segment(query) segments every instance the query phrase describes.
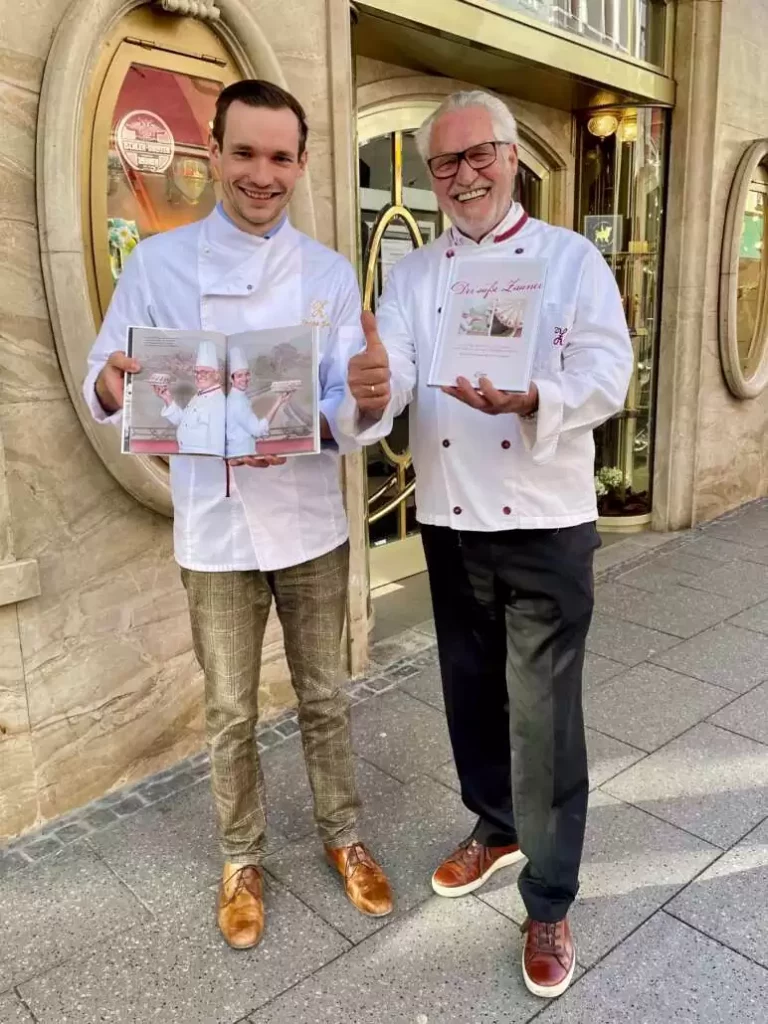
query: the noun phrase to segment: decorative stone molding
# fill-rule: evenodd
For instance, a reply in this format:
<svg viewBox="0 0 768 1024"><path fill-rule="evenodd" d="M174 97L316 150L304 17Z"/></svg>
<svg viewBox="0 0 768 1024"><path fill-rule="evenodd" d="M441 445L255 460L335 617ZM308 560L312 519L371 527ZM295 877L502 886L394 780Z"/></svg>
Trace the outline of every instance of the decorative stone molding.
<svg viewBox="0 0 768 1024"><path fill-rule="evenodd" d="M97 454L114 478L142 504L169 517L172 513L167 463L159 459L120 455L119 430L96 425L80 393L89 351L97 332L88 286L87 265L89 249L83 226L83 176L86 172L81 145L85 108L93 74L105 40L121 19L138 7L154 4L154 0L72 0L60 22L47 60L39 106L37 140L37 200L40 247L47 302L58 355L67 389L83 428ZM218 9L222 16L209 25L224 41L244 76L262 77L288 88L281 64L251 11L248 0L217 0L217 4L196 2L197 8ZM303 232L315 236L315 221L309 172L300 181L291 204L291 219Z"/></svg>
<svg viewBox="0 0 768 1024"><path fill-rule="evenodd" d="M215 3L204 0L159 0L160 5L168 12L181 15L195 17L203 20L216 21L221 17L221 12Z"/></svg>
<svg viewBox="0 0 768 1024"><path fill-rule="evenodd" d="M719 308L719 346L721 363L726 381L731 392L738 398L743 400L755 398L768 387L768 303L760 300L753 344L755 350L750 357L749 365L745 367L739 348L738 329L738 289L743 218L750 185L760 165L768 161L768 139L761 139L751 144L742 156L732 185L727 208L721 258ZM768 263L763 253L760 288L763 293L768 289Z"/></svg>

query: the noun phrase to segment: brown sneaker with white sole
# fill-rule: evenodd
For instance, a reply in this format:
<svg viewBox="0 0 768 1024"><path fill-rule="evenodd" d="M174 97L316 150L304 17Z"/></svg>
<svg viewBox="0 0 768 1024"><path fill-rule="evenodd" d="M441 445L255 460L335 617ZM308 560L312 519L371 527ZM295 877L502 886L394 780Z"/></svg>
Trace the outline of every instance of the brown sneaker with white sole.
<svg viewBox="0 0 768 1024"><path fill-rule="evenodd" d="M523 859L523 855L517 844L497 847L486 847L471 836L459 845L456 851L439 866L432 876L432 888L438 895L448 897L460 897L476 891L500 868L512 865Z"/></svg>
<svg viewBox="0 0 768 1024"><path fill-rule="evenodd" d="M527 919L522 928L526 935L522 961L524 982L531 993L542 998L554 998L563 994L569 986L573 977L576 961L575 950L569 925L567 919L556 922L540 922Z"/></svg>

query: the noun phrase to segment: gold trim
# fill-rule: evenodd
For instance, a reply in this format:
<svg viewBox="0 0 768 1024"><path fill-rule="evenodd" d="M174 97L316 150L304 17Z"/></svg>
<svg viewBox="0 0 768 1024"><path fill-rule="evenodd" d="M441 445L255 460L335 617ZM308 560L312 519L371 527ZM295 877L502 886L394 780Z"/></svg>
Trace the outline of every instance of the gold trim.
<svg viewBox="0 0 768 1024"><path fill-rule="evenodd" d="M482 0L421 0L417 5L411 0L359 0L358 7L363 14L417 26L432 34L457 40L466 45L516 57L588 82L606 84L622 92L629 98L664 106L675 105L676 81L656 67L615 53L598 44L511 11L503 11Z"/></svg>
<svg viewBox="0 0 768 1024"><path fill-rule="evenodd" d="M416 220L407 208L401 205L389 205L380 212L368 247L363 298L363 309L368 310L372 309L373 294L375 286L376 264L382 240L388 226L395 220L399 218L405 222L416 248L423 247L423 240Z"/></svg>
<svg viewBox="0 0 768 1024"><path fill-rule="evenodd" d="M719 307L719 345L721 365L730 391L741 400L757 398L768 386L768 298L766 294L768 269L768 253L763 252L759 313L754 335L749 347L753 368L751 373L745 373L739 352L737 319L739 263L743 217L748 193L758 166L768 159L768 138L753 142L743 154L734 177L727 208L721 257Z"/></svg>

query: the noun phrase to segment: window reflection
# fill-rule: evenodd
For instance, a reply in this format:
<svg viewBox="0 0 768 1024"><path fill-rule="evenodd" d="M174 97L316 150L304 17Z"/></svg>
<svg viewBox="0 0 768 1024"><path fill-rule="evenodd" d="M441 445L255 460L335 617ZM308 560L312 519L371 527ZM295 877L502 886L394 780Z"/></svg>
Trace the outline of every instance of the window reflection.
<svg viewBox="0 0 768 1024"><path fill-rule="evenodd" d="M140 64L134 62L129 68L121 87L112 117L108 163L107 225L110 263L113 280L117 279L130 252L141 239L205 217L214 207L216 199L207 150L209 131L221 82Z"/></svg>

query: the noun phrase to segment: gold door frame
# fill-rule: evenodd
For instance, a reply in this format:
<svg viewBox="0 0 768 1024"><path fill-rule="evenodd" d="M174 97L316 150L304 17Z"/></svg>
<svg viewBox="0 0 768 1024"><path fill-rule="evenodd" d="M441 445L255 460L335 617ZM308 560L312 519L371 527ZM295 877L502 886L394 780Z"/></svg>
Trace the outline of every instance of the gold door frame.
<svg viewBox="0 0 768 1024"><path fill-rule="evenodd" d="M446 96L410 98L393 98L362 109L358 115L358 148L377 138L391 136L391 155L393 178L391 201L381 209L375 221L367 253L359 252L359 261L362 268L363 307L368 310L372 308L378 253L387 228L395 219L405 223L415 248L423 246L423 239L416 219L403 203L402 176L403 134L417 129L439 106ZM365 532L369 550L370 582L371 590L427 570L419 534L406 535L406 503L415 490L415 481L406 482L406 473L412 462L410 451L396 453L384 438L379 444L394 471L374 493L366 496L367 524L373 523L394 511L398 512L398 539L372 548ZM556 197L551 178L554 167L545 163L524 137L518 144L519 160L540 179L541 211L549 221L557 216L553 207ZM371 505L393 489L395 495L371 515ZM362 265L367 254L367 265Z"/></svg>

